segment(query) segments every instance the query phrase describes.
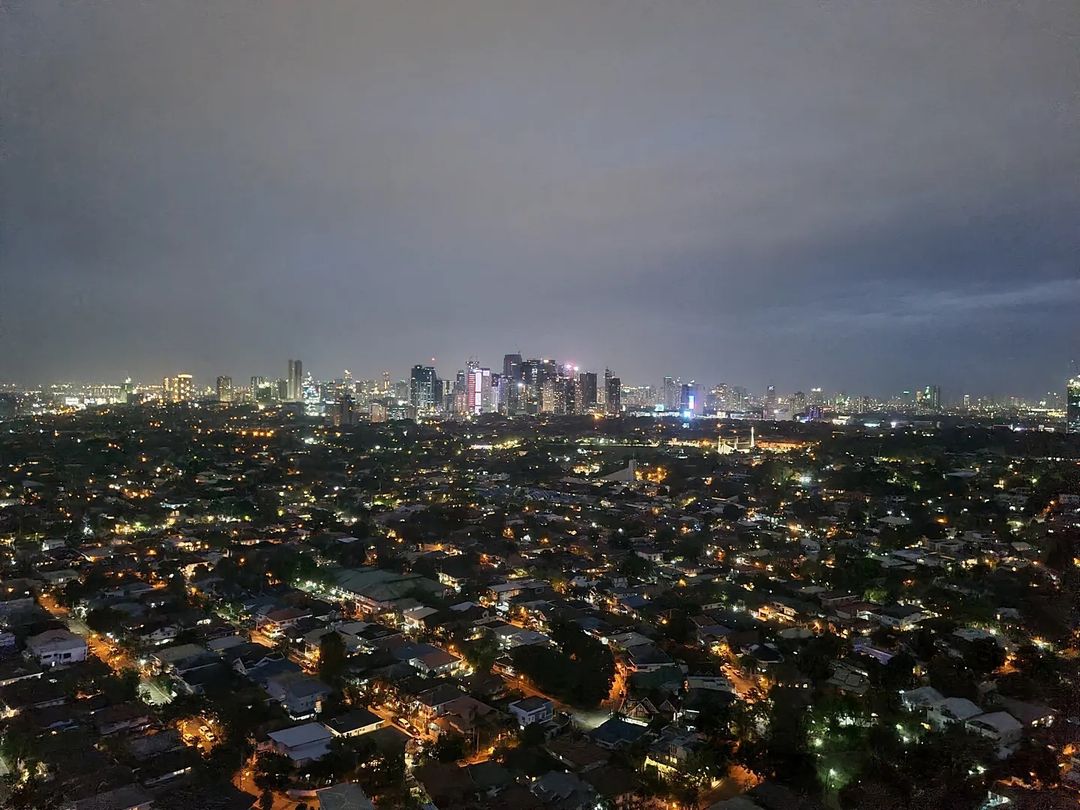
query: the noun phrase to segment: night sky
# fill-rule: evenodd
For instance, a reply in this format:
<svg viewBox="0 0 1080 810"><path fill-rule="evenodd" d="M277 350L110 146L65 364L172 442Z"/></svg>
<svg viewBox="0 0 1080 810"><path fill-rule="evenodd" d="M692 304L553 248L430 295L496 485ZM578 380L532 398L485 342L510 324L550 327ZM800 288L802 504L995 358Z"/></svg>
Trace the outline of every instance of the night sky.
<svg viewBox="0 0 1080 810"><path fill-rule="evenodd" d="M0 196L0 380L152 380L185 369L207 382L216 374L284 376L287 357L296 356L317 376L395 374L432 357L447 376L473 355L497 369L510 350L616 370L627 384L657 382L663 374L785 390L814 386L875 394L937 382L950 400L964 391L1031 394L1060 389L1080 343L1080 2L672 0L391 1L4 1L0 7Z"/></svg>

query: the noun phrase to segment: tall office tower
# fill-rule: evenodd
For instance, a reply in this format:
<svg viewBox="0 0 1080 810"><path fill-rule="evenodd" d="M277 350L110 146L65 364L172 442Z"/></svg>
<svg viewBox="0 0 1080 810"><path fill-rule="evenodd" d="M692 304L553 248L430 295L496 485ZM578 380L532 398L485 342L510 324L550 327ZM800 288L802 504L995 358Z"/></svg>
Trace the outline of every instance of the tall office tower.
<svg viewBox="0 0 1080 810"><path fill-rule="evenodd" d="M562 400L557 379L552 378L543 380L540 387L539 413L552 414L559 412L557 410Z"/></svg>
<svg viewBox="0 0 1080 810"><path fill-rule="evenodd" d="M596 409L598 398L598 378L596 372L580 372L577 378L577 384L575 390L575 412L579 414L590 413Z"/></svg>
<svg viewBox="0 0 1080 810"><path fill-rule="evenodd" d="M231 376L218 376L216 382L217 399L220 402L228 403L233 401L233 382Z"/></svg>
<svg viewBox="0 0 1080 810"><path fill-rule="evenodd" d="M770 414L776 409L777 403L776 390L774 385L769 385L766 390L764 404L766 411Z"/></svg>
<svg viewBox="0 0 1080 810"><path fill-rule="evenodd" d="M926 385L921 394L921 404L925 407L934 410L939 410L941 406L941 391L940 386L934 385Z"/></svg>
<svg viewBox="0 0 1080 810"><path fill-rule="evenodd" d="M503 364L503 375L509 379L514 380L520 380L523 361L521 354L516 353L504 355Z"/></svg>
<svg viewBox="0 0 1080 810"><path fill-rule="evenodd" d="M680 393L678 409L681 413L701 414L703 410L703 399L698 391L698 387L694 381L691 381L680 386Z"/></svg>
<svg viewBox="0 0 1080 810"><path fill-rule="evenodd" d="M662 385L663 403L663 409L666 411L675 411L679 410L682 386L680 378L664 377Z"/></svg>
<svg viewBox="0 0 1080 810"><path fill-rule="evenodd" d="M1080 433L1080 376L1070 378L1067 384L1066 393L1066 418L1067 432L1072 433Z"/></svg>
<svg viewBox="0 0 1080 810"><path fill-rule="evenodd" d="M484 413L489 413L493 411L492 377L490 368L480 368L475 361L470 361L467 365L465 393L466 403L466 412L470 415L478 415Z"/></svg>
<svg viewBox="0 0 1080 810"><path fill-rule="evenodd" d="M284 399L291 402L300 401L303 397L303 382L302 363L300 360L288 359L288 372L286 380L286 389Z"/></svg>
<svg viewBox="0 0 1080 810"><path fill-rule="evenodd" d="M618 377L611 376L609 369L605 374L605 413L612 415L618 415L621 411L621 379Z"/></svg>
<svg viewBox="0 0 1080 810"><path fill-rule="evenodd" d="M252 376L250 379L249 391L250 397L252 401L258 401L260 390L266 385L266 381L264 377L260 376Z"/></svg>
<svg viewBox="0 0 1080 810"><path fill-rule="evenodd" d="M500 381L499 411L513 416L524 412L525 401L523 381L525 372L525 365L521 355L516 353L503 355L503 371Z"/></svg>
<svg viewBox="0 0 1080 810"><path fill-rule="evenodd" d="M963 409L966 411L970 410L971 406L971 394L963 394Z"/></svg>
<svg viewBox="0 0 1080 810"><path fill-rule="evenodd" d="M806 410L808 403L807 395L803 391L798 391L792 396L791 405L791 409L794 414L800 414Z"/></svg>
<svg viewBox="0 0 1080 810"><path fill-rule="evenodd" d="M808 400L808 404L812 406L819 407L824 404L824 395L822 387L811 388Z"/></svg>
<svg viewBox="0 0 1080 810"><path fill-rule="evenodd" d="M280 379L276 381L273 399L280 401L289 401L289 381L285 379Z"/></svg>
<svg viewBox="0 0 1080 810"><path fill-rule="evenodd" d="M435 409L440 399L441 391L435 369L429 366L416 365L411 369L410 380L409 401L418 411L427 412Z"/></svg>

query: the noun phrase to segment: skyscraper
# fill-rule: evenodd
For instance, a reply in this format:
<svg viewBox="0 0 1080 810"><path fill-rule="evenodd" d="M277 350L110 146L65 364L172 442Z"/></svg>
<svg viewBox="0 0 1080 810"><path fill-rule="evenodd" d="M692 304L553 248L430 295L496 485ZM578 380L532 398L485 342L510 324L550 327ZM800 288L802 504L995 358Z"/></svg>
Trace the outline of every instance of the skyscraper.
<svg viewBox="0 0 1080 810"><path fill-rule="evenodd" d="M411 369L409 391L409 402L419 411L431 411L435 409L439 401L441 390L435 369L429 366L416 365Z"/></svg>
<svg viewBox="0 0 1080 810"><path fill-rule="evenodd" d="M1067 384L1066 393L1066 417L1067 431L1070 433L1080 433L1080 376L1070 378Z"/></svg>
<svg viewBox="0 0 1080 810"><path fill-rule="evenodd" d="M605 413L612 415L618 415L621 411L621 378L612 376L610 370L605 370Z"/></svg>
<svg viewBox="0 0 1080 810"><path fill-rule="evenodd" d="M288 375L286 379L286 399L293 402L301 400L303 395L303 389L302 382L303 378L302 369L302 363L300 360L288 359Z"/></svg>
<svg viewBox="0 0 1080 810"><path fill-rule="evenodd" d="M217 376L216 385L217 398L219 402L228 403L233 401L233 382L231 376Z"/></svg>
<svg viewBox="0 0 1080 810"><path fill-rule="evenodd" d="M524 387L522 383L525 368L521 354L504 354L503 365L503 371L500 381L500 389L499 410L509 415L514 415L524 412Z"/></svg>
<svg viewBox="0 0 1080 810"><path fill-rule="evenodd" d="M490 368L482 368L474 361L470 361L467 365L465 399L466 397L466 412L470 415L478 415L482 413L491 413L494 409L494 402L492 394L492 377Z"/></svg>
<svg viewBox="0 0 1080 810"><path fill-rule="evenodd" d="M939 410L941 406L941 390L940 386L934 385L926 385L921 394L921 405L932 410Z"/></svg>
<svg viewBox="0 0 1080 810"><path fill-rule="evenodd" d="M662 386L663 404L664 411L678 411L680 402L682 386L680 378L664 377Z"/></svg>
<svg viewBox="0 0 1080 810"><path fill-rule="evenodd" d="M504 355L503 364L503 376L516 381L521 379L521 370L523 363L522 355L518 353Z"/></svg>
<svg viewBox="0 0 1080 810"><path fill-rule="evenodd" d="M591 412L596 409L598 399L597 386L598 378L596 372L580 372L577 379L577 388L575 392L575 405L576 413L582 414Z"/></svg>

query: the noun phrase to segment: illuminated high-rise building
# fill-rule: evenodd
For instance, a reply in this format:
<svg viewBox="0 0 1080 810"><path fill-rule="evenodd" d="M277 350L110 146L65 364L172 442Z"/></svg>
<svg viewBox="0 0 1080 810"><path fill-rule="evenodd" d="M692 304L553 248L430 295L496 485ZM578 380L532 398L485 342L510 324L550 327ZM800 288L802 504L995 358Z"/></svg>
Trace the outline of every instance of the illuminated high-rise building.
<svg viewBox="0 0 1080 810"><path fill-rule="evenodd" d="M503 364L503 376L513 380L520 380L523 361L521 354L515 353L504 355Z"/></svg>
<svg viewBox="0 0 1080 810"><path fill-rule="evenodd" d="M605 369L604 388L605 392L604 403L604 412L610 415L615 415L621 413L621 378L612 376L610 369Z"/></svg>
<svg viewBox="0 0 1080 810"><path fill-rule="evenodd" d="M920 404L924 407L933 410L940 410L941 404L941 390L940 386L934 385L928 385L921 391Z"/></svg>
<svg viewBox="0 0 1080 810"><path fill-rule="evenodd" d="M186 373L180 373L172 377L166 377L163 381L163 399L170 402L185 402L194 399L194 387L192 374Z"/></svg>
<svg viewBox="0 0 1080 810"><path fill-rule="evenodd" d="M598 398L598 378L596 372L579 372L575 392L575 412L579 414L590 413L596 409Z"/></svg>
<svg viewBox="0 0 1080 810"><path fill-rule="evenodd" d="M409 388L409 401L419 412L432 411L437 407L441 398L441 387L435 369L429 366L416 365L411 369Z"/></svg>
<svg viewBox="0 0 1080 810"><path fill-rule="evenodd" d="M668 377L664 377L662 385L663 407L664 411L678 411L680 406L682 384L680 378Z"/></svg>
<svg viewBox="0 0 1080 810"><path fill-rule="evenodd" d="M468 361L466 374L465 401L467 415L476 415L492 412L495 408L492 387L492 376L490 368L482 368L474 361Z"/></svg>
<svg viewBox="0 0 1080 810"><path fill-rule="evenodd" d="M682 413L687 414L702 414L704 407L704 398L701 394L697 385L693 380L680 386L680 394L678 406L678 410Z"/></svg>
<svg viewBox="0 0 1080 810"><path fill-rule="evenodd" d="M216 382L216 388L217 398L219 402L228 403L233 401L233 382L231 376L218 376Z"/></svg>
<svg viewBox="0 0 1080 810"><path fill-rule="evenodd" d="M285 399L291 402L300 401L303 397L303 381L302 362L297 359L288 359L288 371L286 382Z"/></svg>
<svg viewBox="0 0 1080 810"><path fill-rule="evenodd" d="M1066 393L1066 419L1067 431L1070 433L1080 433L1080 376L1070 378L1067 384Z"/></svg>
<svg viewBox="0 0 1080 810"><path fill-rule="evenodd" d="M503 372L500 379L500 385L499 410L509 415L514 415L525 412L525 392L523 383L524 367L524 361L519 353L504 355L503 364Z"/></svg>

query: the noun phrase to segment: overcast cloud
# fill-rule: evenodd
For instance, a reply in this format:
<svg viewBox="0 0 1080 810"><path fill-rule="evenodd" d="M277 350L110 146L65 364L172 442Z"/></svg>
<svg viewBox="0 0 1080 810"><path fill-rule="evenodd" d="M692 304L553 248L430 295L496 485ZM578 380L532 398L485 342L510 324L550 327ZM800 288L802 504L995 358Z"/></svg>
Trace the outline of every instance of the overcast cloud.
<svg viewBox="0 0 1080 810"><path fill-rule="evenodd" d="M474 356L497 368L505 351L556 357L599 369L609 364L629 384L676 373L703 381L880 392L937 382L951 399L963 390L1032 393L1059 388L1080 346L1080 8L1077 2L882 2L442 0L432 2L7 0L0 7L2 149L0 380L153 378L184 369L206 381L216 374L281 376L291 355L317 375L395 373L433 356L445 376Z"/></svg>

